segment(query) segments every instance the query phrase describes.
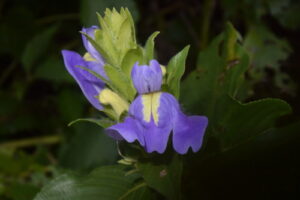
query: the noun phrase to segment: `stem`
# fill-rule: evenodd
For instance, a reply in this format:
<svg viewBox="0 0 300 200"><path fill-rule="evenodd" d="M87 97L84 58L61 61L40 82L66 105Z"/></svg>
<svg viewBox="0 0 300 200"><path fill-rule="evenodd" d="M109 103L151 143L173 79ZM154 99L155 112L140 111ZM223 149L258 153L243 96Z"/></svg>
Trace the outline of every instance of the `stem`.
<svg viewBox="0 0 300 200"><path fill-rule="evenodd" d="M203 49L207 46L209 38L210 28L210 24L214 8L215 4L215 0L205 0L204 5L203 3L202 16L202 28L200 34L200 45L201 49Z"/></svg>
<svg viewBox="0 0 300 200"><path fill-rule="evenodd" d="M26 147L43 144L52 144L59 143L62 139L62 137L58 135L54 135L52 136L48 136L38 137L27 139L23 139L15 141L8 142L2 143L0 144L0 148L19 148Z"/></svg>
<svg viewBox="0 0 300 200"><path fill-rule="evenodd" d="M129 190L123 195L117 200L122 200L126 198L129 194L143 187L147 186L146 182L143 182L135 186Z"/></svg>

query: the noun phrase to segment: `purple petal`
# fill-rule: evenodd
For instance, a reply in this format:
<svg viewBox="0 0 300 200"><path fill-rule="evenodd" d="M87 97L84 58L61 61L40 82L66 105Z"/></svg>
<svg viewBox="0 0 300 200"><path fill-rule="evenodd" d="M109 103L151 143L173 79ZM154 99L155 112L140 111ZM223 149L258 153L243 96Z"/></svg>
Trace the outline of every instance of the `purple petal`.
<svg viewBox="0 0 300 200"><path fill-rule="evenodd" d="M158 120L156 123L152 112L150 121L146 122L143 111L145 106L150 106L152 110L155 106L155 102L153 102L149 105L143 105L143 95L139 95L131 105L129 111L129 112L136 120L139 124L141 128L140 129L144 138L146 151L150 153L150 152L157 151L158 153L162 153L165 151L168 141L168 139L172 129L172 123L169 122L172 120L172 114L169 109L169 99L163 97L163 93L156 93L158 100L159 104L157 106L157 110L154 110L154 112L157 112ZM154 97L151 101L156 101Z"/></svg>
<svg viewBox="0 0 300 200"><path fill-rule="evenodd" d="M124 122L123 123L119 123L108 128L107 127L107 131L108 135L118 140L121 138L125 139L127 142L131 143L135 141L136 140L138 140L141 145L144 146L144 139L142 133L142 131L138 121L131 117L126 117Z"/></svg>
<svg viewBox="0 0 300 200"><path fill-rule="evenodd" d="M97 60L101 65L105 65L103 64L105 63L101 55L88 40L85 35L82 34L82 38L83 44L85 48L91 56ZM94 36L95 30L99 29L99 27L97 26L92 26L88 28L82 28L82 32L87 34L88 35L92 38L95 39L95 34Z"/></svg>
<svg viewBox="0 0 300 200"><path fill-rule="evenodd" d="M160 91L162 82L162 72L160 66L160 65L156 60L152 60L151 59L149 67L148 65L143 65L139 66L137 62L133 67L131 74L133 82L134 85L139 94L143 94L153 92Z"/></svg>
<svg viewBox="0 0 300 200"><path fill-rule="evenodd" d="M159 153L163 153L165 150L166 149L170 133L172 128L170 125L166 124L164 125L166 126L159 126L161 127L156 126L156 125L152 119L151 121L146 128L145 126L144 129L144 133L145 147L147 152L150 153L156 151Z"/></svg>
<svg viewBox="0 0 300 200"><path fill-rule="evenodd" d="M102 110L103 107L95 96L98 96L101 90L104 88L105 84L100 80L87 71L78 67L75 66L78 66L89 67L89 66L85 60L77 53L72 51L64 50L62 52L65 66L68 71L73 77L79 85L81 89L85 96L94 107L99 110Z"/></svg>
<svg viewBox="0 0 300 200"><path fill-rule="evenodd" d="M190 146L194 152L196 152L201 148L203 140L203 138L208 122L208 121L207 117L203 116L187 116L182 113L179 110L174 122L173 137L173 146L176 151L181 154L185 154L188 150Z"/></svg>
<svg viewBox="0 0 300 200"><path fill-rule="evenodd" d="M129 108L129 115L133 116L134 118L138 120L143 124L144 122L143 107L144 107L142 103L142 95L139 95L131 104Z"/></svg>
<svg viewBox="0 0 300 200"><path fill-rule="evenodd" d="M176 151L181 154L185 154L188 150L190 146L195 153L201 148L203 138L208 122L207 118L204 116L186 116L181 110L178 102L174 96L168 93L162 93L161 101L164 99L166 107L164 112L172 112L172 120L168 120L173 123L173 146ZM161 114L164 111L160 111Z"/></svg>

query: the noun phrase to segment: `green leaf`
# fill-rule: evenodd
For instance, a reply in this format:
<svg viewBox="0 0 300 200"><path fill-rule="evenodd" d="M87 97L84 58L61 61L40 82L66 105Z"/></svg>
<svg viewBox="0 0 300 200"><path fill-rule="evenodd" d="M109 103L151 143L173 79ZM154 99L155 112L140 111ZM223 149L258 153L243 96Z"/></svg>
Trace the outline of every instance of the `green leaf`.
<svg viewBox="0 0 300 200"><path fill-rule="evenodd" d="M217 126L219 130L217 134L221 139L223 150L230 148L243 143L253 138L259 134L265 131L274 126L276 120L280 117L291 112L291 107L286 102L279 99L263 99L243 104L227 96L222 96L218 102L218 107L215 114L217 116L216 119Z"/></svg>
<svg viewBox="0 0 300 200"><path fill-rule="evenodd" d="M47 50L47 48L56 31L58 27L56 26L52 26L44 31L40 34L35 36L27 45L22 56L22 65L23 63L25 69L27 72L31 71L31 70L35 63Z"/></svg>
<svg viewBox="0 0 300 200"><path fill-rule="evenodd" d="M81 119L77 119L69 123L68 126L72 126L74 124L78 122L90 122L96 124L101 127L103 128L107 128L115 124L115 122L109 119L105 118L100 119L92 118L79 118Z"/></svg>
<svg viewBox="0 0 300 200"><path fill-rule="evenodd" d="M209 115L214 107L215 102L215 98L219 95L220 91L223 92L219 83L224 77L223 73L225 66L225 62L223 58L219 54L219 46L224 36L220 35L215 39L214 39L210 45L204 50L200 52L198 59L198 65L196 70L189 74L187 78L183 82L181 86L181 93L182 91L181 99L183 103L184 107L188 108L188 110L192 111L197 114L202 114L206 115L210 119Z"/></svg>
<svg viewBox="0 0 300 200"><path fill-rule="evenodd" d="M72 127L76 130L72 132L72 137L67 141L63 145L60 152L59 156L59 160L60 166L71 169L75 170L84 171L88 171L102 165L108 165L112 164L116 162L118 156L116 142L111 138L105 134L103 129L96 125L90 124L86 124L82 123Z"/></svg>
<svg viewBox="0 0 300 200"><path fill-rule="evenodd" d="M86 199L91 200L117 200L119 199L135 186L134 181L136 181L138 177L134 175L125 175L124 167L120 166L109 166L105 167L102 167L95 170L87 176L80 176L73 174L66 174L54 179L51 183L44 187L38 195L33 200L80 200ZM139 199L144 199L144 195L138 194L141 195ZM132 190L132 193L140 191L138 190ZM132 199L130 198L122 198L125 199ZM142 189L143 187L139 188Z"/></svg>
<svg viewBox="0 0 300 200"><path fill-rule="evenodd" d="M146 42L145 46L144 55L144 61L145 59L144 63L148 64L150 60L154 59L154 40L156 37L156 36L161 32L158 31L154 32L154 33L150 35Z"/></svg>
<svg viewBox="0 0 300 200"><path fill-rule="evenodd" d="M138 63L141 64L143 59L143 52L141 48L139 47L135 48L137 49L132 49L127 52L124 57L122 62L121 67L123 71L127 76L130 80L131 75L131 71L133 66L136 62L140 62Z"/></svg>
<svg viewBox="0 0 300 200"><path fill-rule="evenodd" d="M138 184L138 185L132 188L126 193L121 197L117 200L141 200L139 199L146 200L156 200L154 193L151 191L149 187L145 187L144 183L140 184Z"/></svg>
<svg viewBox="0 0 300 200"><path fill-rule="evenodd" d="M133 100L136 93L136 92L133 86L130 82L130 79L127 78L125 74L116 68L115 68L110 65L104 65L104 69L110 81L120 94L128 100L131 101Z"/></svg>
<svg viewBox="0 0 300 200"><path fill-rule="evenodd" d="M169 62L167 66L167 83L169 90L170 94L171 93L177 98L179 97L180 83L181 78L184 73L185 69L185 63L189 48L189 46L186 46L185 48L173 57L172 58Z"/></svg>
<svg viewBox="0 0 300 200"><path fill-rule="evenodd" d="M237 31L236 31L231 23L227 23L226 30L225 28L224 46L224 57L225 57L227 61L231 61L236 59L235 50L236 43L239 38L240 40L240 36L241 37Z"/></svg>
<svg viewBox="0 0 300 200"><path fill-rule="evenodd" d="M236 45L234 48L234 58L236 59L230 60L229 59L226 65L226 74L224 78L224 91L226 91L229 95L233 97L237 97L241 92L240 89L244 82L245 78L245 74L249 66L250 59L248 53L240 45Z"/></svg>
<svg viewBox="0 0 300 200"><path fill-rule="evenodd" d="M119 60L121 60L122 61L125 55L128 51L129 50L136 46L135 36L132 29L131 21L129 15L124 21L122 24L118 33L118 40L115 44L118 48L120 52L119 55ZM122 13L122 10L121 11Z"/></svg>
<svg viewBox="0 0 300 200"><path fill-rule="evenodd" d="M228 25L227 30L223 33L216 37L208 47L199 53L198 61L196 70L189 74L182 84L182 99L185 106L196 113L206 114L210 118L217 101L220 95L227 94L234 98L239 96L242 94L244 95L248 93L240 90L243 86L245 73L249 66L249 57L246 51L237 43L238 39L238 34L231 25Z"/></svg>
<svg viewBox="0 0 300 200"><path fill-rule="evenodd" d="M290 112L290 106L283 101L276 99L269 99L252 102L245 104L241 104L235 100L240 94L240 89L244 82L244 77L249 65L249 57L243 47L237 43L238 39L233 27L229 27L226 31L217 37L209 46L199 54L197 70L191 73L184 82L182 86L182 92L183 106L189 108L189 110L197 114L206 115L209 120L209 125L206 136L211 134L220 138L221 142L221 148L225 150L252 139L272 127L276 119L281 116Z"/></svg>
<svg viewBox="0 0 300 200"><path fill-rule="evenodd" d="M36 186L32 184L27 184L13 183L8 189L7 194L8 192L8 196L9 196L14 200L32 200L39 190L40 190L39 187Z"/></svg>
<svg viewBox="0 0 300 200"><path fill-rule="evenodd" d="M182 163L178 155L168 156L163 155L163 156L157 159L158 160L153 159L149 160L141 161L137 163L138 169L140 169L142 175L148 185L162 194L168 199L173 200L180 199L181 178L182 168Z"/></svg>

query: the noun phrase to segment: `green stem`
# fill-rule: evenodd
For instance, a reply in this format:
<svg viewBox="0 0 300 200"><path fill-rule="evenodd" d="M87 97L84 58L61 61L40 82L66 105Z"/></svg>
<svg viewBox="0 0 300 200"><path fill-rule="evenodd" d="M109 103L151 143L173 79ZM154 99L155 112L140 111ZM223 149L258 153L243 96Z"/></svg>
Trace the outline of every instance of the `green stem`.
<svg viewBox="0 0 300 200"><path fill-rule="evenodd" d="M52 136L48 136L38 137L27 139L23 139L15 141L8 142L2 143L0 144L0 148L19 148L31 146L43 144L52 144L59 143L62 139L62 137L58 135L54 135Z"/></svg>
<svg viewBox="0 0 300 200"><path fill-rule="evenodd" d="M123 195L117 200L122 200L126 198L128 195L137 190L143 187L147 186L146 182L143 182L135 186L129 190Z"/></svg>
<svg viewBox="0 0 300 200"><path fill-rule="evenodd" d="M203 5L202 14L202 18L201 29L202 27L200 34L200 45L201 49L204 49L207 45L209 41L210 28L210 24L214 8L215 2L215 0L205 0L204 4Z"/></svg>

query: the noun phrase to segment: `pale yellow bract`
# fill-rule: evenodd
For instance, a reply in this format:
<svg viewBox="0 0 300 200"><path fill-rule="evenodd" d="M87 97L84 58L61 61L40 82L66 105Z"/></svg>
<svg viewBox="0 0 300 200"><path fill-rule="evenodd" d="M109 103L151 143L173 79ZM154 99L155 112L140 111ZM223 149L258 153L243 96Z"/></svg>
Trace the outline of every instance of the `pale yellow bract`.
<svg viewBox="0 0 300 200"><path fill-rule="evenodd" d="M101 91L98 97L98 98L100 102L101 103L105 105L111 105L114 111L116 112L117 116L120 116L124 111L128 111L129 106L128 102L127 102L123 99L116 93L111 90L106 88Z"/></svg>

